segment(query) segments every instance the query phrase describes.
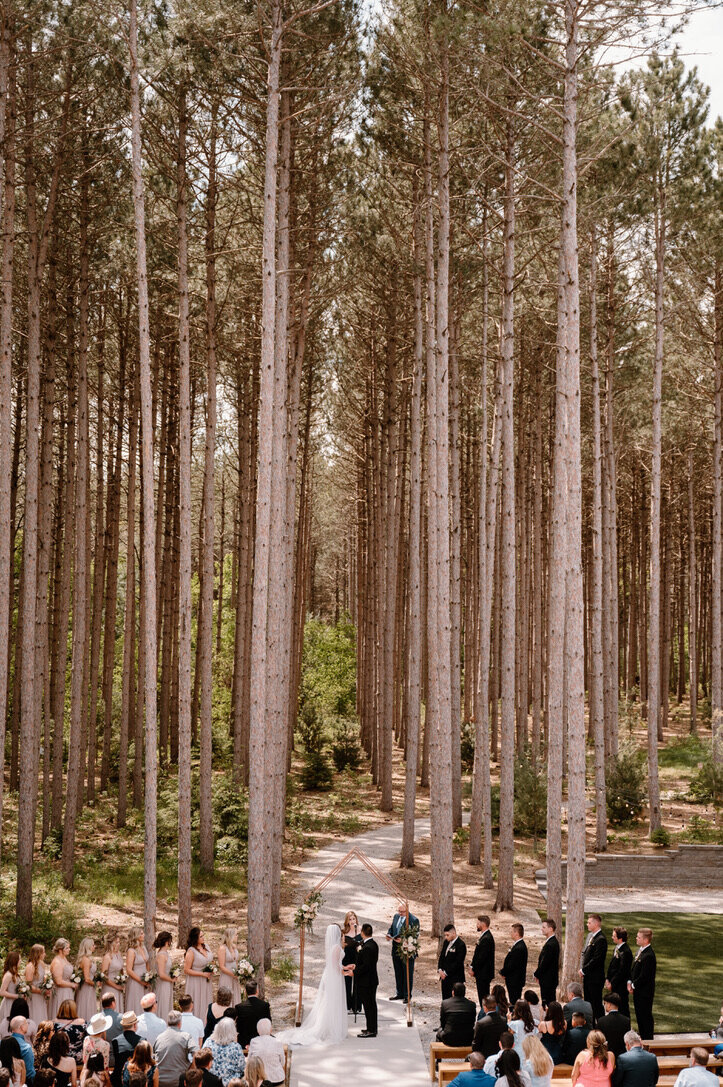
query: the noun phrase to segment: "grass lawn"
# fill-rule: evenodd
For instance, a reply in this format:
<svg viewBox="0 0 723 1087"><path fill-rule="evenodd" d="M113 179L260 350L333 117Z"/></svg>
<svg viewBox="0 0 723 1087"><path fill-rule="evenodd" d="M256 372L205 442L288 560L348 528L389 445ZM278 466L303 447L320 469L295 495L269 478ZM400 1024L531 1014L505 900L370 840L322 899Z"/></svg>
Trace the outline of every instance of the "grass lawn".
<svg viewBox="0 0 723 1087"><path fill-rule="evenodd" d="M612 925L621 925L627 929L629 947L636 953L635 934L642 926L653 929L653 941L657 962L655 1002L653 1007L656 1033L709 1031L717 1024L723 999L723 915L714 914L662 913L641 913L607 913L603 918L603 929L609 941L609 957L614 947L610 937ZM630 1001L633 1030L635 1025L632 995Z"/></svg>

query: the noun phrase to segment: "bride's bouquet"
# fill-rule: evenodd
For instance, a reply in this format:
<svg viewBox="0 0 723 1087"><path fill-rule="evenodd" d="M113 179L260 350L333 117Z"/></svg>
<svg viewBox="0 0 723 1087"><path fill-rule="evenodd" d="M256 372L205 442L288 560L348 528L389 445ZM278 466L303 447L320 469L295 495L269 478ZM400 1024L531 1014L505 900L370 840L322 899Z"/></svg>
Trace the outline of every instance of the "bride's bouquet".
<svg viewBox="0 0 723 1087"><path fill-rule="evenodd" d="M294 924L297 929L304 927L311 933L313 930L313 923L323 902L323 898L320 891L314 889L307 897L304 902L297 910L294 919Z"/></svg>
<svg viewBox="0 0 723 1087"><path fill-rule="evenodd" d="M414 959L419 955L421 946L420 935L420 930L418 926L405 926L401 931L399 935L399 942L395 944L395 952L399 958L405 961Z"/></svg>
<svg viewBox="0 0 723 1087"><path fill-rule="evenodd" d="M236 962L233 972L239 980L244 981L250 980L254 977L255 971L252 963L248 959L242 958Z"/></svg>

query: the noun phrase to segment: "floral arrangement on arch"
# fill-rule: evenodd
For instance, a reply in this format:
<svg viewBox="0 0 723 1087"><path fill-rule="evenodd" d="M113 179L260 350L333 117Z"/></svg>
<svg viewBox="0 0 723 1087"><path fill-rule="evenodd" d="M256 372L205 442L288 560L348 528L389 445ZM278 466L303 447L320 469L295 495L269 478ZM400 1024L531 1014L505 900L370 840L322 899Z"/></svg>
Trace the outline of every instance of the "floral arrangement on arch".
<svg viewBox="0 0 723 1087"><path fill-rule="evenodd" d="M302 904L297 910L294 917L294 924L297 929L305 927L308 932L313 933L313 923L323 902L323 898L320 891L314 889L307 897Z"/></svg>
<svg viewBox="0 0 723 1087"><path fill-rule="evenodd" d="M242 981L247 981L253 978L255 974L255 969L252 963L247 958L240 958L236 963L234 967L233 972L238 979Z"/></svg>
<svg viewBox="0 0 723 1087"><path fill-rule="evenodd" d="M395 944L394 950L398 957L404 961L413 960L419 955L421 947L420 930L419 926L405 926L401 931L399 935L399 942Z"/></svg>

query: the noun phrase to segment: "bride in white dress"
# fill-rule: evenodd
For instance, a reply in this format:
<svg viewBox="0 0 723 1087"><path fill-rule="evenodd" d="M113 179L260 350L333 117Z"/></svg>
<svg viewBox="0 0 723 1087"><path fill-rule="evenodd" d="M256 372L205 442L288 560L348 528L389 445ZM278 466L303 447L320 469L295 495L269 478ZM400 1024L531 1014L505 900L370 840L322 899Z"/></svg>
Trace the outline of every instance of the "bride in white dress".
<svg viewBox="0 0 723 1087"><path fill-rule="evenodd" d="M342 964L343 953L340 927L336 924L332 924L327 927L325 938L325 964L314 1004L301 1027L280 1032L277 1036L282 1042L294 1045L335 1044L341 1042L347 1035L347 1021L346 992Z"/></svg>

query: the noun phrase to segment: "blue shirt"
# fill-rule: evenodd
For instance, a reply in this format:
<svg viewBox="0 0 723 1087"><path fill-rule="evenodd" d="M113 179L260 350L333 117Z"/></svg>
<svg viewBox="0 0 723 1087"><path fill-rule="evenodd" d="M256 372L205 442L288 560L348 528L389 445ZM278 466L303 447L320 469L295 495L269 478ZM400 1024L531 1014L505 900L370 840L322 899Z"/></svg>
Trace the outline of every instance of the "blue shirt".
<svg viewBox="0 0 723 1087"><path fill-rule="evenodd" d="M482 1069L471 1069L460 1072L450 1083L448 1087L496 1087L496 1080Z"/></svg>
<svg viewBox="0 0 723 1087"><path fill-rule="evenodd" d="M14 1031L11 1036L18 1041L21 1056L26 1066L26 1080L29 1081L33 1080L35 1075L34 1054L32 1047L27 1041L23 1035Z"/></svg>

